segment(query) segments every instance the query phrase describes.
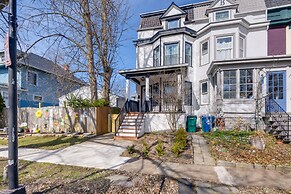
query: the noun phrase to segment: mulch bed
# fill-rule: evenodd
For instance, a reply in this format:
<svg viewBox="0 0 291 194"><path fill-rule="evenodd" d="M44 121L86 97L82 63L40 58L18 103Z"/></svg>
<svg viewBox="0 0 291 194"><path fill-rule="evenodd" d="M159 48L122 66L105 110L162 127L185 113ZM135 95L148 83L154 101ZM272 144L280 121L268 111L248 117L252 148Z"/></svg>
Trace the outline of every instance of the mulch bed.
<svg viewBox="0 0 291 194"><path fill-rule="evenodd" d="M232 131L216 132L207 134L203 134L207 141L210 146L210 150L213 157L217 160L221 160L233 162L249 163L254 164L269 165L273 165L277 166L281 165L286 166L291 166L291 144L284 144L271 135L261 132L254 133L256 132ZM250 137L255 137L253 136L258 136L264 139L265 143L265 149L261 150L251 146L249 142Z"/></svg>
<svg viewBox="0 0 291 194"><path fill-rule="evenodd" d="M174 141L175 133L171 132L161 132L157 133L154 133L146 134L134 143L134 147L135 151L131 154L128 153L128 151L123 152L122 156L129 157L145 157L142 152L143 148L144 147L143 142L147 143L149 147L149 153L147 157L146 158L154 160L157 160L165 162L169 162L185 164L192 164L193 162L193 155L192 138L190 134L187 137L187 146L185 150L177 157L171 152L171 148L173 145ZM164 155L160 156L157 154L156 149L159 140L162 141L164 149Z"/></svg>

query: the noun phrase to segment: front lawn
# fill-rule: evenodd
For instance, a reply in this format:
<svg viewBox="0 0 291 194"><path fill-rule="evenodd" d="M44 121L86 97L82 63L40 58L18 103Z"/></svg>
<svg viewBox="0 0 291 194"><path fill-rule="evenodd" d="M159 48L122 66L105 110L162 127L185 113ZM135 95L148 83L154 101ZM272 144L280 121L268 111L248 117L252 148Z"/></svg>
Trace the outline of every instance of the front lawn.
<svg viewBox="0 0 291 194"><path fill-rule="evenodd" d="M206 139L210 146L211 153L213 157L217 160L221 160L233 162L252 163L260 164L265 165L286 165L291 166L291 144L277 144L278 141L272 136L268 134L262 132L238 131L218 131L211 133L204 133L203 135ZM265 149L261 150L257 149L249 144L249 139L254 136L259 136L263 138L266 144Z"/></svg>
<svg viewBox="0 0 291 194"><path fill-rule="evenodd" d="M85 168L72 166L60 165L45 163L39 163L19 160L19 181L21 185L25 185L26 191L28 193L48 193L57 194L64 193L69 194L102 193L106 193L110 194L115 193L178 193L178 186L177 182L171 179L157 175L149 175L135 174L113 170L101 170L90 168ZM115 175L128 177L130 187L121 186L111 183L110 177ZM7 164L7 159L0 158L0 178L2 181L3 175L3 169ZM0 190L8 188L7 180L0 183Z"/></svg>
<svg viewBox="0 0 291 194"><path fill-rule="evenodd" d="M86 137L81 137L63 136L45 135L35 135L31 136L28 136L20 137L18 141L18 143L19 147L24 148L37 148L42 149L53 150L66 147L84 142L88 140L90 138ZM5 145L9 144L7 139L0 139L0 145Z"/></svg>

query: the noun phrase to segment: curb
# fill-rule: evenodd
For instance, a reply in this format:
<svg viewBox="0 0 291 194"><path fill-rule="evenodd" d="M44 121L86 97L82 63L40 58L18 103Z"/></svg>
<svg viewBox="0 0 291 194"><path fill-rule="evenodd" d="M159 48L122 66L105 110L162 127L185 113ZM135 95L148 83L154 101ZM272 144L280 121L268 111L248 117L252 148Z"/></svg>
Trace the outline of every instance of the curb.
<svg viewBox="0 0 291 194"><path fill-rule="evenodd" d="M291 171L291 166L275 165L264 165L253 163L245 163L231 162L227 161L217 160L216 162L216 166L233 167L239 168L254 169L274 170L279 171Z"/></svg>

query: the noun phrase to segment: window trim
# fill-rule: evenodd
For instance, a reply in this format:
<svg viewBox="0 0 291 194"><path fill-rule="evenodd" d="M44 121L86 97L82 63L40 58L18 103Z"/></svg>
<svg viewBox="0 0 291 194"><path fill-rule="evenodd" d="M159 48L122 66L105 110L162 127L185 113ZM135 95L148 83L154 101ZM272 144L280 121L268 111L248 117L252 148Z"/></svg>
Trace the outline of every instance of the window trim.
<svg viewBox="0 0 291 194"><path fill-rule="evenodd" d="M239 41L238 45L239 45L238 47L239 51L239 58L244 58L246 57L246 37L242 35L239 36ZM242 45L240 43L241 38L243 41L243 56L241 57L240 55L241 53L240 54L241 48L240 46Z"/></svg>
<svg viewBox="0 0 291 194"><path fill-rule="evenodd" d="M215 39L216 40L215 43L215 60L229 60L227 59L218 59L217 56L217 44L218 46L217 41L218 39L227 38L231 38L232 40L232 47L231 58L229 59L234 59L235 55L235 43L234 45L235 35L233 34L225 34L227 35L216 36Z"/></svg>
<svg viewBox="0 0 291 194"><path fill-rule="evenodd" d="M27 72L27 79L26 80L28 85L38 86L39 82L39 77L38 79L39 75L38 77L38 72L29 70ZM36 74L36 84L31 84L29 81L29 75L28 77L29 73L33 73Z"/></svg>
<svg viewBox="0 0 291 194"><path fill-rule="evenodd" d="M237 87L239 83L238 82L238 75L239 77L237 69L229 69L227 70L223 70L222 79L222 99L225 100L232 100L237 99L237 95L238 91L237 92L238 88ZM235 87L235 97L233 98L225 98L224 95L224 91L225 93L224 89L224 85L225 73L227 71L234 71L235 73L235 82L236 80Z"/></svg>
<svg viewBox="0 0 291 194"><path fill-rule="evenodd" d="M226 21L231 19L231 15L230 10L221 10L223 11L218 11L214 13L214 20L215 22L219 22ZM223 13L224 12L228 12L228 18L223 20L217 20L217 13Z"/></svg>
<svg viewBox="0 0 291 194"><path fill-rule="evenodd" d="M209 38L205 40L200 43L200 66L202 66L206 65L210 63L210 39ZM202 63L202 59L203 51L202 53L203 44L206 44L204 43L208 43L208 47L207 51L208 57L208 62L206 63Z"/></svg>
<svg viewBox="0 0 291 194"><path fill-rule="evenodd" d="M180 41L176 41L178 42L168 42L163 44L163 66L166 66L175 65L177 64L170 64L166 65L165 62L166 62L165 57L166 59L166 55L165 52L166 54L166 50L165 48L167 45L176 44L178 45L178 63L177 65L180 64Z"/></svg>
<svg viewBox="0 0 291 194"><path fill-rule="evenodd" d="M190 63L187 64L191 67L194 65L192 64L193 62L192 58L193 54L193 47L192 43L191 43L187 41L185 41L184 50L185 48L184 56L185 54L184 58L185 56L185 63L187 63L186 60L186 46L187 44L190 45Z"/></svg>
<svg viewBox="0 0 291 194"><path fill-rule="evenodd" d="M157 67L161 66L161 59L160 55L161 49L159 44L158 46L156 46L153 50L153 67ZM159 52L157 56L158 60L158 63L159 65L156 64L155 55L155 50L158 49L159 49Z"/></svg>
<svg viewBox="0 0 291 194"><path fill-rule="evenodd" d="M166 29L168 30L178 28L182 27L181 26L181 19L179 18L175 18L167 20L167 24ZM178 21L178 26L177 27L169 28L169 22L173 22L171 21Z"/></svg>

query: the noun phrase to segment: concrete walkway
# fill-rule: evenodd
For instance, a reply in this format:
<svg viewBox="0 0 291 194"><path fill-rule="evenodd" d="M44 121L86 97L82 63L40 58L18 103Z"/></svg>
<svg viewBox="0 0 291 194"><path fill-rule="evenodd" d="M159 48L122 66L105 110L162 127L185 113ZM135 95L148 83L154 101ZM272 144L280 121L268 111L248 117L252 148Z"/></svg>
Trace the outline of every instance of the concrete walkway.
<svg viewBox="0 0 291 194"><path fill-rule="evenodd" d="M200 136L196 135L192 135L193 146L194 152L194 164L201 165L206 165L215 166L215 161L211 156L209 152L208 147L204 138Z"/></svg>
<svg viewBox="0 0 291 194"><path fill-rule="evenodd" d="M131 158L125 157L120 157L121 153L125 150L127 146L133 143L130 141L117 141L113 139L113 134L108 134L93 138L86 142L68 147L63 149L53 150L34 149L26 148L19 148L19 159L24 160L40 162L45 162L59 164L71 165L76 166L96 168L103 169L117 169ZM0 146L0 157L8 157L7 146Z"/></svg>

